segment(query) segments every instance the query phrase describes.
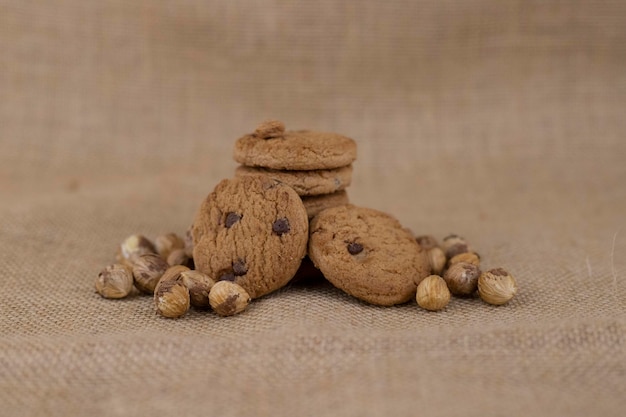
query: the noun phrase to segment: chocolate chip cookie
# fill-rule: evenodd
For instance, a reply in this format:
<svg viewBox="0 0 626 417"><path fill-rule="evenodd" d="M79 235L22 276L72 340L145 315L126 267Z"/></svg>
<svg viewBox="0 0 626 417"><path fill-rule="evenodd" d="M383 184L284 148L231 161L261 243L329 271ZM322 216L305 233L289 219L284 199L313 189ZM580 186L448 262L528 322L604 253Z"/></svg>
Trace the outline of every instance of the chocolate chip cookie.
<svg viewBox="0 0 626 417"><path fill-rule="evenodd" d="M259 167L248 167L243 165L238 167L235 172L236 176L253 175L265 174L290 186L301 196L307 196L329 194L343 189L350 185L352 176L352 166L350 165L336 169L320 170L298 171L286 171L276 170Z"/></svg>
<svg viewBox="0 0 626 417"><path fill-rule="evenodd" d="M353 296L373 304L387 306L406 302L415 297L417 285L424 278L429 275L430 267L427 256L408 230L402 227L398 221L390 215L376 210L358 207L353 205L344 205L325 210L313 219L310 225L309 254L310 258L332 284Z"/></svg>
<svg viewBox="0 0 626 417"><path fill-rule="evenodd" d="M196 269L217 281L222 280L233 281L241 286L254 298L258 298L283 286L294 276L306 252L308 233L308 220L305 208L300 198L292 188L266 176L244 176L238 178L223 180L202 203L191 230L194 246L193 253Z"/></svg>
<svg viewBox="0 0 626 417"><path fill-rule="evenodd" d="M337 134L312 131L308 130L286 131L284 125L278 121L269 121L258 126L254 133L245 135L236 141L234 152L234 159L245 166L263 167L273 169L306 170L333 169L350 165L356 158L356 143L350 138Z"/></svg>
<svg viewBox="0 0 626 417"><path fill-rule="evenodd" d="M325 209L347 204L349 203L348 195L345 190L343 190L330 194L311 196L303 196L302 199L304 206L307 212L308 218L311 219Z"/></svg>

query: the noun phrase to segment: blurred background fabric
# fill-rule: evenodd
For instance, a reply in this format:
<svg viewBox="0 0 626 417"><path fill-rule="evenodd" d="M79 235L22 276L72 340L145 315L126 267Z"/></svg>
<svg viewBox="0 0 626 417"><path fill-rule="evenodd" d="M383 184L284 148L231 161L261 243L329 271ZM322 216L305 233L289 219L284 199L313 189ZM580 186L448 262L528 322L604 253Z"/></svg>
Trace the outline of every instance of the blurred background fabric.
<svg viewBox="0 0 626 417"><path fill-rule="evenodd" d="M0 408L5 416L286 415L570 415L624 416L626 403L626 1L395 0L391 1L246 1L0 0ZM444 312L427 313L414 303L388 308L366 305L325 284L293 285L254 302L246 313L226 319L194 310L178 321L156 317L150 297L137 296L114 302L95 295L92 283L100 269L112 261L116 246L129 234L184 233L200 203L220 179L234 175L233 142L267 118L281 119L290 128L340 132L357 140L358 156L349 193L352 203L388 211L417 233L442 237L452 232L465 236L482 256L484 268L503 266L517 277L520 294L505 307L488 306L477 299L454 299Z"/></svg>

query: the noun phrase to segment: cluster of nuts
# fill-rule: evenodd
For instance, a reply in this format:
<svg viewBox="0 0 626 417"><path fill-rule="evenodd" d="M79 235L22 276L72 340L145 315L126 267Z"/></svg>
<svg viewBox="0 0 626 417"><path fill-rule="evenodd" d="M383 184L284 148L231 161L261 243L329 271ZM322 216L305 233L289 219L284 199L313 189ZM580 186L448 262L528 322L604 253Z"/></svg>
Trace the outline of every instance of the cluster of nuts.
<svg viewBox="0 0 626 417"><path fill-rule="evenodd" d="M198 308L211 308L220 316L229 316L244 311L250 302L250 297L243 287L229 281L215 281L207 275L193 269L192 247L189 239L183 239L174 233L169 233L156 238L154 243L142 235L131 235L121 243L116 256L117 262L104 268L99 274L95 283L96 291L104 298L117 299L126 297L131 293L134 287L142 293L153 295L157 313L164 317L176 318L185 314L191 306Z"/></svg>
<svg viewBox="0 0 626 417"><path fill-rule="evenodd" d="M191 306L201 309L211 308L220 316L230 316L244 311L252 300L245 289L231 281L225 280L216 282L209 276L193 269L192 247L189 238L183 239L174 233L169 233L156 238L154 243L142 235L131 235L123 241L117 250L117 263L105 267L99 274L95 283L96 290L103 298L118 299L128 296L134 287L142 293L153 295L157 313L164 317L175 318L183 316ZM444 238L441 245L430 234L415 238L421 247L427 252L431 267L431 275L422 280L417 287L416 298L417 304L426 310L435 311L445 308L453 295L463 297L472 296L477 292L479 297L488 304L497 305L505 304L514 297L517 291L516 281L505 269L497 268L482 272L480 268L480 258L462 237L451 235Z"/></svg>
<svg viewBox="0 0 626 417"><path fill-rule="evenodd" d="M462 237L455 235L450 235L444 238L441 245L430 234L415 238L421 247L427 252L431 266L431 275L422 280L417 286L416 300L419 306L427 310L434 311L440 310L446 307L452 295L464 297L471 296L477 292L479 296L484 302L494 305L503 305L513 298L517 291L517 285L515 280L504 268L497 268L482 272L480 268L480 256L472 250L466 241Z"/></svg>

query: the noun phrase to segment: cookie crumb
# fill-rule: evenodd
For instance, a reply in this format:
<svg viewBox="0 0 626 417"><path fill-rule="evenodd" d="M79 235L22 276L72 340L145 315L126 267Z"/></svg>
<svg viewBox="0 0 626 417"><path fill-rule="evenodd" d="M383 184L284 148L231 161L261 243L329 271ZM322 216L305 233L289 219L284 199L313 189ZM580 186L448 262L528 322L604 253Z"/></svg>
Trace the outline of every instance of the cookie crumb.
<svg viewBox="0 0 626 417"><path fill-rule="evenodd" d="M260 138L265 139L271 139L276 138L283 137L285 130L285 126L283 122L276 120L270 120L260 123L255 130L254 135Z"/></svg>

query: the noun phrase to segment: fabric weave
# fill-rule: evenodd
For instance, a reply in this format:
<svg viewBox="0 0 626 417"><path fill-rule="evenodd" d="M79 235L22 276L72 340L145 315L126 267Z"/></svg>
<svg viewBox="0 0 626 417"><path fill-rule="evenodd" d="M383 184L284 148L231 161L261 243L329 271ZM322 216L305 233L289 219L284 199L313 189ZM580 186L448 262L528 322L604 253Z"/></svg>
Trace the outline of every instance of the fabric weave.
<svg viewBox="0 0 626 417"><path fill-rule="evenodd" d="M626 405L626 77L626 3L622 1L373 1L160 1L0 0L0 408L5 416L216 415L231 416L496 415L623 416ZM246 313L228 319L193 310L181 320L156 317L151 298L138 295L117 302L100 298L92 287L98 271L113 260L116 245L129 234L184 233L202 200L221 179L234 175L233 146L236 139L269 117L284 121L287 128L332 131L354 138L359 146L349 195L352 203L389 212L415 232L441 238L452 232L462 235L479 251L485 268L504 266L518 279L519 293L508 305L493 308L476 299L453 299L445 311L429 314L414 303L388 308L365 305L327 284L293 285L253 302Z"/></svg>

